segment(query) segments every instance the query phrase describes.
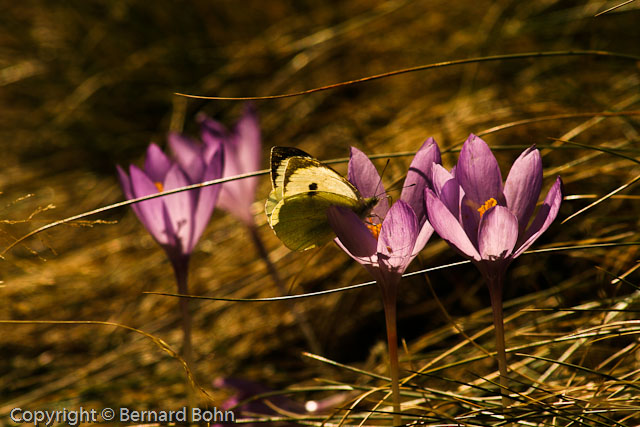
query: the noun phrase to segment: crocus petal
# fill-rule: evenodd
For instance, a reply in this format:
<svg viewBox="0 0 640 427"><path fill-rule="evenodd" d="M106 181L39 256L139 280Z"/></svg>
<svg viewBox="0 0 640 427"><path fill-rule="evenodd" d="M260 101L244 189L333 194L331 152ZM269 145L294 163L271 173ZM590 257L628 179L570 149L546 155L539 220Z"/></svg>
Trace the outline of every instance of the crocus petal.
<svg viewBox="0 0 640 427"><path fill-rule="evenodd" d="M382 224L377 246L379 271L383 280L380 284L384 287L395 286L400 280L402 275L405 271L413 258L413 252L418 234L418 221L413 210L408 204L401 200L393 204Z"/></svg>
<svg viewBox="0 0 640 427"><path fill-rule="evenodd" d="M127 199L131 199L135 198L132 187L130 178L124 170L118 165L116 165L119 180L123 189L124 194ZM142 214L139 210L139 205L134 203L130 205L132 209L138 218L142 218Z"/></svg>
<svg viewBox="0 0 640 427"><path fill-rule="evenodd" d="M431 189L425 189L426 208L429 221L437 233L453 247L465 256L477 261L481 259L480 255L460 224L458 218L454 217L450 211Z"/></svg>
<svg viewBox="0 0 640 427"><path fill-rule="evenodd" d="M510 212L508 208L501 206L495 206L485 212L479 224L478 237L478 246L480 254L484 260L493 261L508 258L511 254L518 238L518 221L515 215Z"/></svg>
<svg viewBox="0 0 640 427"><path fill-rule="evenodd" d="M478 210L479 206L468 197L463 194L460 204L460 222L470 240L477 249L478 245L477 238L478 236L478 229L480 221L480 214Z"/></svg>
<svg viewBox="0 0 640 427"><path fill-rule="evenodd" d="M161 243L171 261L174 263L174 267L178 267L175 263L184 258L185 253L182 249L183 246L176 232L168 209L165 203L162 204L162 212L163 222L165 226L163 233L166 239L166 243Z"/></svg>
<svg viewBox="0 0 640 427"><path fill-rule="evenodd" d="M384 218L389 210L389 203L380 177L375 167L368 157L361 151L354 147L351 147L348 169L348 179L359 191L364 198L374 197L375 196L380 199L379 203L375 206L371 213L374 217Z"/></svg>
<svg viewBox="0 0 640 427"><path fill-rule="evenodd" d="M255 171L259 169L261 156L261 138L258 118L255 109L251 104L247 104L243 115L235 126L232 132L228 132L223 125L205 116L199 117L202 125L201 131L202 139L205 144L205 161L209 162L213 154L212 147L216 147L221 144L224 150L224 168L223 177L228 177ZM223 185L219 197L218 206L226 210L248 225L252 225L254 221L250 208L255 198L255 194L258 181L257 176L228 182Z"/></svg>
<svg viewBox="0 0 640 427"><path fill-rule="evenodd" d="M377 251L388 259L387 263L390 267L404 271L408 265L409 258L411 257L419 231L417 219L414 210L405 202L399 199L390 209L382 224L377 246Z"/></svg>
<svg viewBox="0 0 640 427"><path fill-rule="evenodd" d="M416 154L411 162L403 187L400 199L408 203L414 211L418 219L419 223L423 223L426 217L424 198L424 188L431 185L432 170L433 164L441 164L441 157L439 147L432 137L426 140Z"/></svg>
<svg viewBox="0 0 640 427"><path fill-rule="evenodd" d="M253 224L253 216L251 212L251 205L255 199L258 177L252 177L233 181L226 182L223 186L221 192L219 206L248 224ZM244 167L236 163L241 163L242 159L225 157L225 168L224 177L228 177L237 175L250 171L241 171ZM228 152L225 148L225 156ZM252 171L258 170L257 168L250 170Z"/></svg>
<svg viewBox="0 0 640 427"><path fill-rule="evenodd" d="M419 232L415 242L411 257L414 258L423 249L428 241L432 235L434 231L434 229L431 225L428 220L425 220Z"/></svg>
<svg viewBox="0 0 640 427"><path fill-rule="evenodd" d="M556 217L558 213L563 197L562 179L558 176L554 184L547 194L544 202L530 226L526 231L523 238L519 239L524 242L519 246L513 256L516 257L529 248L542 233L547 230Z"/></svg>
<svg viewBox="0 0 640 427"><path fill-rule="evenodd" d="M162 212L164 202L159 198L148 200L136 204L137 208L135 211L139 219L155 239L162 245L168 244L165 221ZM130 165L130 170L132 198L136 198L158 193L158 189L153 181L142 171L134 165Z"/></svg>
<svg viewBox="0 0 640 427"><path fill-rule="evenodd" d="M328 220L337 237L336 241L352 258L361 263L370 263L375 261L371 258L376 255L377 241L370 231L358 216L350 209L339 206L330 206L327 211Z"/></svg>
<svg viewBox="0 0 640 427"><path fill-rule="evenodd" d="M205 133L209 138L220 139L225 139L229 137L229 132L225 126L221 123L217 121L212 119L204 113L198 113L197 120L201 126L202 136L204 140Z"/></svg>
<svg viewBox="0 0 640 427"><path fill-rule="evenodd" d="M133 199L133 192L130 181L129 177L126 173L120 166L121 165L116 165L119 180L124 192L127 199Z"/></svg>
<svg viewBox="0 0 640 427"><path fill-rule="evenodd" d="M227 169L225 164L225 172L224 176L231 176L231 173L238 174L246 173L256 171L260 169L261 157L261 135L258 117L255 109L252 104L247 104L243 115L234 128L231 139L234 141L235 153L235 159L229 163L233 169ZM258 177L253 177L235 181L240 188L240 195L244 197L243 206L247 207L254 201L256 188L258 183ZM225 153L230 144L224 143Z"/></svg>
<svg viewBox="0 0 640 427"><path fill-rule="evenodd" d="M541 157L539 152L534 145L523 152L514 163L505 182L504 191L507 206L511 212L515 214L518 219L519 225L519 232L522 233L528 224L538 199L541 190L543 174Z"/></svg>
<svg viewBox="0 0 640 427"><path fill-rule="evenodd" d="M168 137L169 144L172 151L177 162L181 168L187 175L191 184L201 182L205 167L202 149L202 147L190 138L174 132L171 132Z"/></svg>
<svg viewBox="0 0 640 427"><path fill-rule="evenodd" d="M483 204L492 197L501 205L504 199L502 192L502 178L498 164L488 145L481 139L475 135L471 134L463 146L458 160L456 172L456 177L458 181L468 197L478 204Z"/></svg>
<svg viewBox="0 0 640 427"><path fill-rule="evenodd" d="M197 242L204 231L209 221L219 196L224 185L220 184L211 186L203 187L199 190L197 205L194 216L193 234L194 244ZM202 177L202 182L218 179L222 177L223 163L223 152L220 146L218 150L206 165L206 168Z"/></svg>
<svg viewBox="0 0 640 427"><path fill-rule="evenodd" d="M196 205L196 201L198 190L191 190L176 193L162 198L170 218L172 227L180 243L180 249L183 254L187 254L191 252L197 240L193 235L194 216ZM189 185L189 181L184 173L178 165L174 164L170 169L164 183L164 189L169 190Z"/></svg>
<svg viewBox="0 0 640 427"><path fill-rule="evenodd" d="M144 167L146 175L154 182L159 183L163 182L168 171L172 164L171 160L164 153L155 143L151 143L148 148L145 160L145 165Z"/></svg>
<svg viewBox="0 0 640 427"><path fill-rule="evenodd" d="M459 218L460 200L460 187L457 179L439 164L435 164L432 169L432 188L436 195L447 207L454 217Z"/></svg>
<svg viewBox="0 0 640 427"><path fill-rule="evenodd" d="M261 152L261 135L258 116L255 107L251 104L245 105L245 112L236 125L234 129L233 135L235 139L239 161L241 168L239 172L244 173L258 170L260 166Z"/></svg>

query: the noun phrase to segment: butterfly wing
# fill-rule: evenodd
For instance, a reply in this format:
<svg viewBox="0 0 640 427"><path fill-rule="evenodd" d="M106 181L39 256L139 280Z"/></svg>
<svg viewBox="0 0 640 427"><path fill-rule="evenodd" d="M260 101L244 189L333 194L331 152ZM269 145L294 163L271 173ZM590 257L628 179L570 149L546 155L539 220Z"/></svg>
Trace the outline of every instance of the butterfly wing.
<svg viewBox="0 0 640 427"><path fill-rule="evenodd" d="M297 148L291 147L274 146L271 150L271 154L270 158L271 168L270 176L271 176L272 187L275 192L275 196L278 200L282 198L284 176L288 161L291 157L312 158L309 154Z"/></svg>
<svg viewBox="0 0 640 427"><path fill-rule="evenodd" d="M282 199L281 197L277 198L276 194L276 190L275 189L270 192L270 193L266 201L265 206L265 210L267 217L268 222L273 228L272 223L272 215L274 210L278 204Z"/></svg>
<svg viewBox="0 0 640 427"><path fill-rule="evenodd" d="M282 199L273 209L270 218L270 224L279 239L290 249L296 251L303 251L323 245L335 237L327 218L327 209L333 205L343 206L352 208L354 203L352 199L337 194L322 192L304 192Z"/></svg>
<svg viewBox="0 0 640 427"><path fill-rule="evenodd" d="M333 169L312 158L296 157L291 157L286 163L283 184L283 197L286 198L297 194L304 193L322 192L340 195L353 201L352 205L356 205L362 198L358 190L347 180L341 175Z"/></svg>
<svg viewBox="0 0 640 427"><path fill-rule="evenodd" d="M284 178L288 160L293 157L312 158L308 153L294 147L274 146L271 150L270 160L271 168L270 174L272 185L272 190L269 195L265 204L265 210L270 226L273 211L278 203L282 200L284 188Z"/></svg>

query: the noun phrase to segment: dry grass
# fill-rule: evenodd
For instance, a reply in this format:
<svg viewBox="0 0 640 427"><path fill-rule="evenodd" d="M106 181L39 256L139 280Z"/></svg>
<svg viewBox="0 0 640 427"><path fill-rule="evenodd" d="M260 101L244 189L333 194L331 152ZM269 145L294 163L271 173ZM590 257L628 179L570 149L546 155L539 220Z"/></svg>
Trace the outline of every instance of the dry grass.
<svg viewBox="0 0 640 427"><path fill-rule="evenodd" d="M454 59L533 51L595 49L639 55L638 2L595 18L596 13L616 3L599 1L441 1L249 2L240 7L237 2L45 2L36 0L13 5L0 16L0 137L3 141L2 198L1 248L40 225L122 200L114 165L136 161L150 140L162 142L168 129L196 133L195 116L202 111L229 123L240 113L240 103L192 101L172 96L173 91L222 96L244 96L286 93L411 66ZM527 426L632 426L640 424L640 393L638 257L638 236L638 198L635 184L562 225L559 221L640 175L638 164L619 156L552 140L556 138L612 149L637 159L640 126L637 115L537 120L484 135L503 165L509 165L525 146L535 143L542 148L547 190L555 174L563 177L567 196L557 221L535 247L608 243L619 245L533 254L520 258L510 270L505 291L506 331L517 399L507 414ZM585 56L489 62L414 73L315 94L257 104L261 117L265 158L272 145L295 145L323 159L345 156L352 144L371 154L416 150L425 138L433 135L444 149L457 149L466 136L520 120L561 114L640 110L638 61ZM1 264L0 318L10 320L108 321L138 328L179 349L180 335L176 299L141 293L175 290L171 266L129 209L118 209L93 218L110 222L62 225L28 240L11 250ZM114 407L173 409L186 403L181 364L150 339L126 329L106 325L0 324L0 417L11 408ZM494 347L488 293L474 267L465 265L430 272L429 277L447 315L439 308L423 276L404 279L399 297L399 334L408 343L402 364L405 376L416 374L403 390L409 419L429 425L501 425L490 411L499 412L495 362L486 354ZM277 389L348 384L355 390L344 395L347 408L361 392L370 392L351 414L350 424L376 407L388 385L384 380L302 356L309 349L287 302L245 303L194 301L195 376L218 406L232 391L212 386L216 377L244 377ZM311 322L324 357L378 375L386 375L383 317L377 289L371 287L294 302ZM191 262L193 294L245 298L279 295L244 228L230 216L217 211ZM364 271L333 245L311 253L289 253L266 226L262 206L270 185L264 178L253 209L268 251L295 293L312 292L370 280ZM461 260L435 236L412 268L416 270ZM388 183L399 178L409 160L393 159L384 175ZM296 392L298 401L337 394L327 390ZM451 325L451 320L477 343L475 347ZM451 167L458 155L444 154L444 163Z"/></svg>

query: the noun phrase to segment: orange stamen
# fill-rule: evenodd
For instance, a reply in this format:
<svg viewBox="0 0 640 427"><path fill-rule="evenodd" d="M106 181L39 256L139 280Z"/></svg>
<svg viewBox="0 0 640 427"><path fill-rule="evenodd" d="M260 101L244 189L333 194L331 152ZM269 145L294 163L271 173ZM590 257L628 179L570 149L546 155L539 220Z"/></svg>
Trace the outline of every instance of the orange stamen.
<svg viewBox="0 0 640 427"><path fill-rule="evenodd" d="M480 217L482 217L486 211L493 207L497 205L497 201L493 198L489 198L480 208L477 209L480 214Z"/></svg>
<svg viewBox="0 0 640 427"><path fill-rule="evenodd" d="M154 184L158 190L159 192L163 192L164 191L163 188L163 184L160 182L154 182Z"/></svg>
<svg viewBox="0 0 640 427"><path fill-rule="evenodd" d="M364 223L371 232L376 239L377 240L379 236L381 228L381 224L375 224L367 222L368 223Z"/></svg>

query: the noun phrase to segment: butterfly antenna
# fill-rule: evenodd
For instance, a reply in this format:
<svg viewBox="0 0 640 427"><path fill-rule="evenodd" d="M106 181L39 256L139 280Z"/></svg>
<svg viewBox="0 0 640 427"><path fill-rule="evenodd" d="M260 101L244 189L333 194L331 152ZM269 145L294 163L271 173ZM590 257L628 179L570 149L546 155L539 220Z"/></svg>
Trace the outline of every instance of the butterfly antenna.
<svg viewBox="0 0 640 427"><path fill-rule="evenodd" d="M382 171L380 175L380 178L375 190L374 194L377 196L378 194L382 194L384 192L380 190L382 187L382 177L383 177L390 162L390 159L387 159Z"/></svg>
<svg viewBox="0 0 640 427"><path fill-rule="evenodd" d="M416 185L416 183L405 186L398 187L395 185L400 183L398 182L397 182L393 184L392 185L387 191L387 193L397 191L401 191L406 188L409 188Z"/></svg>

